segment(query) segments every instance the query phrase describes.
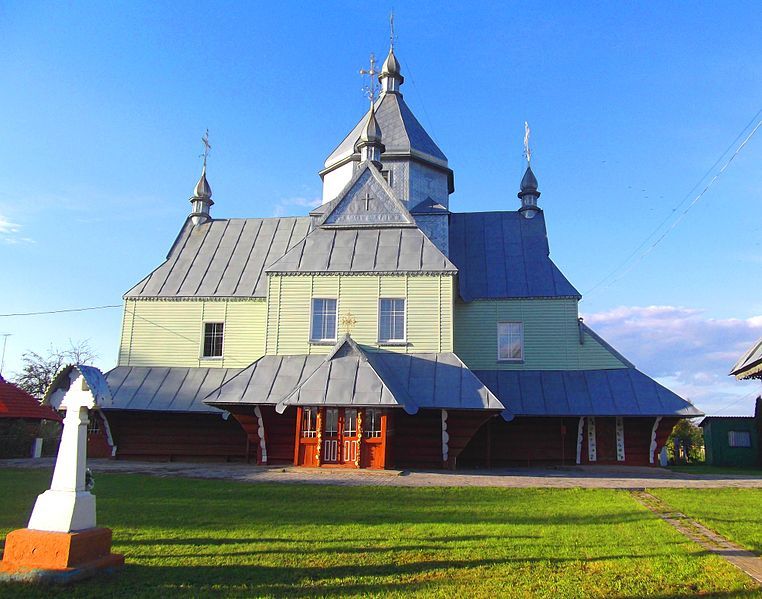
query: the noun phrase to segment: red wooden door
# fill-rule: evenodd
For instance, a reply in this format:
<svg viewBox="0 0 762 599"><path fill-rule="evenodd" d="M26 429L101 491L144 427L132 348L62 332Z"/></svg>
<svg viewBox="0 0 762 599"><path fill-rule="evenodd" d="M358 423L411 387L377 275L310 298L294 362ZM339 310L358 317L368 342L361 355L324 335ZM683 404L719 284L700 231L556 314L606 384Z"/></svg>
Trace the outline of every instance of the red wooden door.
<svg viewBox="0 0 762 599"><path fill-rule="evenodd" d="M297 414L297 420L296 424L297 428L295 455L295 464L305 466L317 466L317 430L320 425L319 421L317 408L299 408Z"/></svg>
<svg viewBox="0 0 762 599"><path fill-rule="evenodd" d="M321 460L323 465L331 465L355 467L359 449L359 442L357 422L357 409L326 408L323 427Z"/></svg>

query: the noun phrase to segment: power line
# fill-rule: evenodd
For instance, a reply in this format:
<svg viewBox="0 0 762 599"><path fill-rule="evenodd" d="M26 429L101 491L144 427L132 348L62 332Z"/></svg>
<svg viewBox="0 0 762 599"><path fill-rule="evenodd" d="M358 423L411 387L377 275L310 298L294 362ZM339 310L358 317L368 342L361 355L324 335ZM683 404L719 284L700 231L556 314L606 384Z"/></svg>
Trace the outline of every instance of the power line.
<svg viewBox="0 0 762 599"><path fill-rule="evenodd" d="M62 309L46 311L33 312L0 314L0 318L5 317L33 316L65 313L89 311L96 310L116 308L122 307L121 303L116 305L107 305L87 307L66 309Z"/></svg>
<svg viewBox="0 0 762 599"><path fill-rule="evenodd" d="M619 276L611 280L613 276L630 262L636 255L664 226L683 206L687 200L691 198L693 193L708 176L713 172L716 167L743 135L762 113L761 108L744 127L708 170L697 182L656 228L622 262L591 288L582 295L587 297L594 291L609 281L604 288L608 288L620 280L627 274L641 261L650 254L663 239L682 222L689 211L715 183L762 125L762 120L758 122L753 129L722 167L672 224Z"/></svg>

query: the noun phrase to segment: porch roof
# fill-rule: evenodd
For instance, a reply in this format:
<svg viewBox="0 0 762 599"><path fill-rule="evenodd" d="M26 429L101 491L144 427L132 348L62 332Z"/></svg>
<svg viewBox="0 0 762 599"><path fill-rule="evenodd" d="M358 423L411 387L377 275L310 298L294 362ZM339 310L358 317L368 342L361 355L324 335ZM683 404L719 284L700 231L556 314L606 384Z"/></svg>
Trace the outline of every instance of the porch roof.
<svg viewBox="0 0 762 599"><path fill-rule="evenodd" d="M264 356L212 392L204 401L208 404L224 409L237 405L273 404L280 413L289 405L316 406L399 407L414 415L420 408L455 409L506 410L504 406L462 362L455 354L449 352L404 354L385 351L369 351L356 344L349 336L344 336L327 356L302 355L282 356Z"/></svg>
<svg viewBox="0 0 762 599"><path fill-rule="evenodd" d="M481 370L473 372L509 408L513 416L606 416L637 417L676 416L681 418L703 416L702 412L690 403L635 368L622 368L599 370L513 370ZM503 414L509 420L510 414Z"/></svg>

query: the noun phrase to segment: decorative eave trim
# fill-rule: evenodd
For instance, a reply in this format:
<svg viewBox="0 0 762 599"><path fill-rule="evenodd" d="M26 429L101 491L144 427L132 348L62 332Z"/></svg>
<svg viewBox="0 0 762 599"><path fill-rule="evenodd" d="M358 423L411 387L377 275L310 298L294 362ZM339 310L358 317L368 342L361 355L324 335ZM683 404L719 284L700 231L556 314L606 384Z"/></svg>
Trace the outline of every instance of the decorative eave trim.
<svg viewBox="0 0 762 599"><path fill-rule="evenodd" d="M227 301L231 302L256 301L267 302L266 296L165 296L123 296L123 301L164 301L171 302L194 301Z"/></svg>
<svg viewBox="0 0 762 599"><path fill-rule="evenodd" d="M382 271L364 271L268 271L267 275L288 276L352 276L356 275L359 276L378 275L382 276L395 275L426 276L453 275L457 274L457 270L426 270L408 271L404 270Z"/></svg>

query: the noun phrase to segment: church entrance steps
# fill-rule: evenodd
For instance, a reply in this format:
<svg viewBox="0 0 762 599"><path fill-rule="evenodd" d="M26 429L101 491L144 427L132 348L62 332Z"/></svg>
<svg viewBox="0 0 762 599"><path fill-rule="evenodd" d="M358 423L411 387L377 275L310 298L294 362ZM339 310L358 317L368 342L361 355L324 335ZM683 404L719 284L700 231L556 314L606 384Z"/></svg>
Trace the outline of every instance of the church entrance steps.
<svg viewBox="0 0 762 599"><path fill-rule="evenodd" d="M721 535L683 514L676 511L660 499L645 491L632 491L632 496L637 501L673 527L682 534L707 550L721 557L744 572L762 586L762 559L754 553L742 548Z"/></svg>
<svg viewBox="0 0 762 599"><path fill-rule="evenodd" d="M603 488L627 490L642 490L662 487L685 488L719 488L723 487L762 488L762 477L757 476L684 474L656 468L622 467L580 467L564 469L536 469L520 468L510 469L438 471L414 470L378 470L330 468L299 468L291 466L272 466L266 467L237 463L154 462L93 459L87 461L96 478L101 473L128 473L158 476L232 480L253 483L292 483L364 486L458 486L537 488ZM40 468L52 470L53 460L13 459L0 461L0 468Z"/></svg>

